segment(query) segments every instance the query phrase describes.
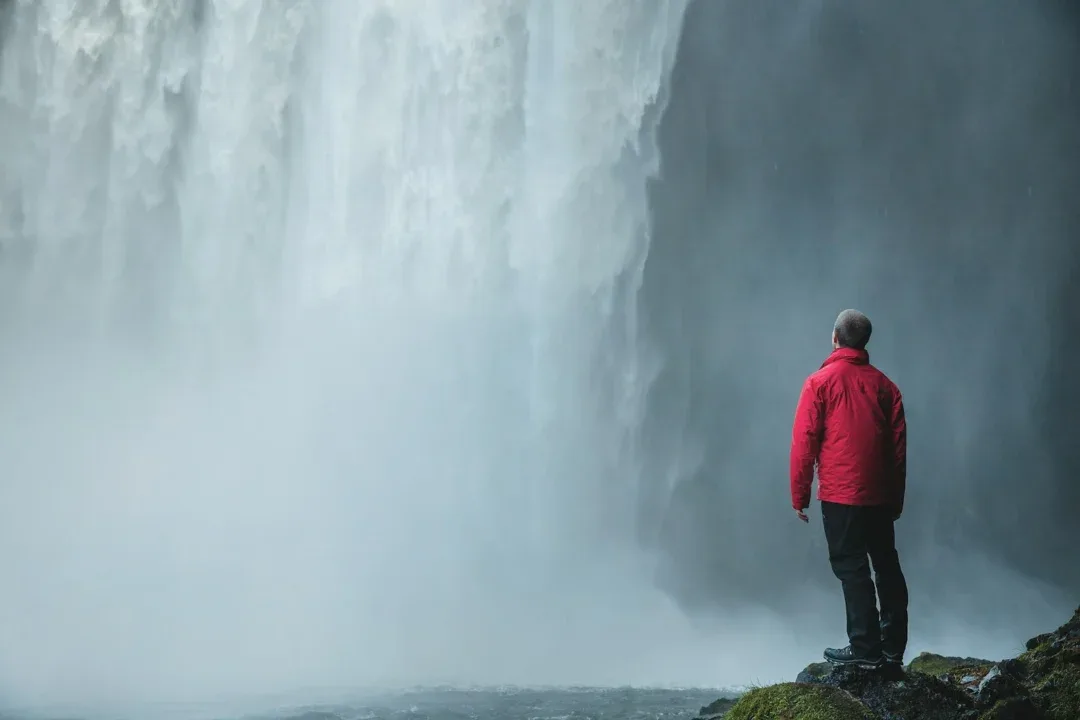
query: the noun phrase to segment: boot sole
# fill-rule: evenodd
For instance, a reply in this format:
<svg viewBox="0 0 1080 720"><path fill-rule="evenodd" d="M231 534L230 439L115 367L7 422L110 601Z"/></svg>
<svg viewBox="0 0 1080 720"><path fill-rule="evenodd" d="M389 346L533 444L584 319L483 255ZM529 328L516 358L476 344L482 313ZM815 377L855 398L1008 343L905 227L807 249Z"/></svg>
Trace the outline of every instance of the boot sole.
<svg viewBox="0 0 1080 720"><path fill-rule="evenodd" d="M830 664L837 667L853 667L868 670L876 670L881 668L884 664L882 661L876 662L857 660L846 661L833 659L826 657L825 660Z"/></svg>

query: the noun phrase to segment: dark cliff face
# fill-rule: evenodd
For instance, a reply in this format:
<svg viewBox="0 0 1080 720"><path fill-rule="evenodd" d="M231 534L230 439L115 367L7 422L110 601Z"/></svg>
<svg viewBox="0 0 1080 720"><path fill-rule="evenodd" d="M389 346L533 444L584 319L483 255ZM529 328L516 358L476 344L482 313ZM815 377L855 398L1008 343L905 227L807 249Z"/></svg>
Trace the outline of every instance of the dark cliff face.
<svg viewBox="0 0 1080 720"><path fill-rule="evenodd" d="M1074 592L1080 591L1080 567L1072 549L1080 545L1080 420L1080 325L1080 13L1073 3L969 0L853 3L836 0L696 0L690 7L661 130L662 174L649 191L655 230L640 300L648 331L664 363L650 398L646 452L656 485L681 457L674 497L659 489L642 506L643 542L662 551L661 582L689 606L739 598L781 605L794 598L793 582L833 582L821 554L788 509L787 460L791 419L801 381L827 354L832 319L845 306L864 309L876 323L870 358L899 384L906 397L910 431L908 508L899 528L901 551L926 593L946 593L956 565L941 548L976 555Z"/></svg>

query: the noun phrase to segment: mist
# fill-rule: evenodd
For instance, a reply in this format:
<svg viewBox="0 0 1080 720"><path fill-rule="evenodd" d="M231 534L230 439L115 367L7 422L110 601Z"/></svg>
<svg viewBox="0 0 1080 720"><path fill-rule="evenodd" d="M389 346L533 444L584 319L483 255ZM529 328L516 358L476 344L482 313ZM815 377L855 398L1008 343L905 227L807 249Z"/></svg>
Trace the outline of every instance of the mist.
<svg viewBox="0 0 1080 720"><path fill-rule="evenodd" d="M809 530L790 516L786 454L798 388L828 354L832 321L842 308L858 307L874 320L870 359L897 382L905 396L909 427L908 502L896 532L912 593L912 646L951 635L958 653L990 638L995 653L1065 616L1080 594L1078 460L1075 438L1077 293L1080 168L1080 26L1074 4L1055 2L761 2L695 2L688 11L659 140L662 171L649 190L655 231L641 293L648 336L662 370L651 390L644 432L649 476L657 478L657 493L642 505L642 537L664 554L659 582L696 613L764 603L782 613L806 611L805 589L833 587L816 504ZM819 616L841 635L839 608L824 607Z"/></svg>
<svg viewBox="0 0 1080 720"><path fill-rule="evenodd" d="M954 6L744 2L464 3L245 2L15 2L0 5L0 570L0 689L9 705L67 706L82 714L146 702L302 697L411 685L736 685L787 678L843 633L843 617L818 528L792 522L785 465L798 383L824 358L831 320L841 307L859 306L876 321L871 357L905 390L911 427L910 496L900 542L915 595L912 645L999 655L1076 603L1075 451L1061 416L1079 394L1068 370L1076 179L1076 21L1057 5Z"/></svg>
<svg viewBox="0 0 1080 720"><path fill-rule="evenodd" d="M637 439L648 380L640 353L635 296L647 250L645 179L659 164L652 137L681 29L684 2L598 2L578 9L539 3L188 2L20 2L4 4L0 76L0 416L0 569L6 581L0 604L0 689L8 706L54 707L65 713L131 712L132 703L315 697L333 691L425 685L710 684L737 677L738 660L714 652L723 627L702 630L652 581L650 559L634 539L641 464ZM739 618L743 636L773 625L767 612Z"/></svg>

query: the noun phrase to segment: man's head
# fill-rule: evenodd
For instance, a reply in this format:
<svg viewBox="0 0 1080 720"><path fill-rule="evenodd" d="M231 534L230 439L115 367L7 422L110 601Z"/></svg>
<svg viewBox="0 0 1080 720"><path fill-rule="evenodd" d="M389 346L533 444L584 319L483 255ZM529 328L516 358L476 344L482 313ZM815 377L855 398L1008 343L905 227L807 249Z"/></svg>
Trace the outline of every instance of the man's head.
<svg viewBox="0 0 1080 720"><path fill-rule="evenodd" d="M865 348L871 336L872 326L870 319L863 313L853 309L848 309L841 312L835 322L832 337L833 348L849 348L860 350Z"/></svg>

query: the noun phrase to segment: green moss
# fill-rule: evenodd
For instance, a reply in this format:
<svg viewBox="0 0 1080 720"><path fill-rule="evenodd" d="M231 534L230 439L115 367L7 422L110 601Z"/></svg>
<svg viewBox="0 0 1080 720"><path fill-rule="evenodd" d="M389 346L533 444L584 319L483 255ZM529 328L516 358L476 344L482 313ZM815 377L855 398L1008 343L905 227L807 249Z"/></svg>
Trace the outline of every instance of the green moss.
<svg viewBox="0 0 1080 720"><path fill-rule="evenodd" d="M797 683L786 683L752 690L742 697L725 717L725 720L877 720L876 716L850 694L842 690L825 686Z"/></svg>
<svg viewBox="0 0 1080 720"><path fill-rule="evenodd" d="M1076 720L1078 709L1080 709L1080 666L1068 664L1061 665L1038 682L1034 687L1034 695L1037 701L1044 709L1051 720Z"/></svg>
<svg viewBox="0 0 1080 720"><path fill-rule="evenodd" d="M993 666L993 662L974 658L968 658L948 657L924 652L910 662L907 669L911 672L915 672L936 677L946 676L949 681L960 683L965 678L973 678L975 682L982 679Z"/></svg>
<svg viewBox="0 0 1080 720"><path fill-rule="evenodd" d="M1080 702L1080 634L1075 632L1080 629L1080 612L1055 633L1040 636L1028 642L1029 650L1017 658L1027 686L1031 688L1033 698L1050 720L1076 720Z"/></svg>
<svg viewBox="0 0 1080 720"><path fill-rule="evenodd" d="M1029 672L1035 671L1036 672L1045 666L1053 654L1053 649L1052 645L1053 637L1035 645L1017 657L1017 661Z"/></svg>

